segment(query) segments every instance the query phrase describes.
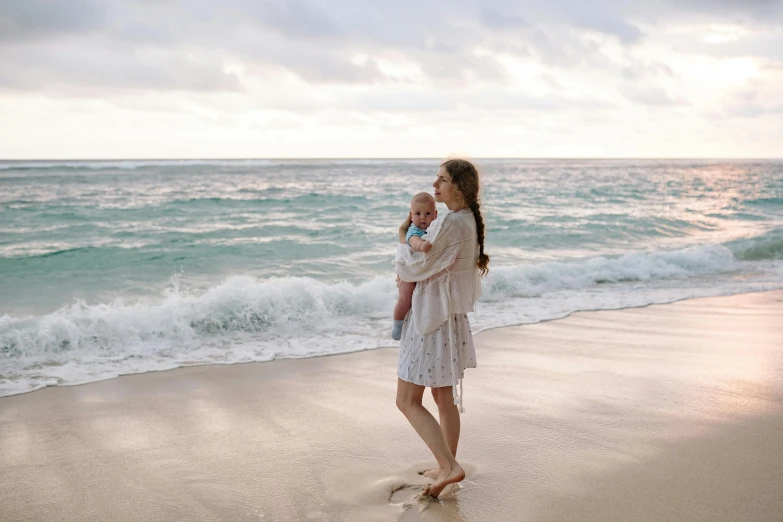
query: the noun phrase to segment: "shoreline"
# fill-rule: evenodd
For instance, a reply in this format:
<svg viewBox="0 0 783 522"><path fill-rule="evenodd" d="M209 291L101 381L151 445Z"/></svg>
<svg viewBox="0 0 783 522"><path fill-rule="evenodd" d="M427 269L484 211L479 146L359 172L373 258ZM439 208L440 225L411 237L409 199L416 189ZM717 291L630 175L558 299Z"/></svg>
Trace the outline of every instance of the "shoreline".
<svg viewBox="0 0 783 522"><path fill-rule="evenodd" d="M565 319L485 330L475 336L479 367L466 371L463 429L458 458L469 474L459 487L449 488L439 502L417 501L414 494L427 482L416 472L433 464L431 456L394 405L396 348L383 348L324 357L281 359L254 364L202 365L130 375L76 386L60 386L2 398L0 409L0 519L35 520L57 517L70 520L531 520L778 520L783 508L783 358L783 290L683 300L672 304L574 313ZM433 400L425 393L425 406L433 410Z"/></svg>
<svg viewBox="0 0 783 522"><path fill-rule="evenodd" d="M43 386L38 388L0 396L0 405L4 399L32 393L51 388L66 388L78 386L83 386L130 376L170 372L184 369L204 366L209 367L213 366L217 367L250 364L263 364L283 360L296 360L329 357L379 350L398 349L393 345L344 352L320 354L301 357L291 356L285 356L265 361L249 361L220 363L216 362L207 362L181 365L169 368L147 370L139 372L125 373L89 381ZM576 314L595 313L639 309L658 306L663 306L696 300L722 298L776 292L783 292L783 289L776 288L738 293L722 294L712 296L692 297L685 297L665 302L648 303L636 306L629 306L617 308L606 308L577 310L569 312L565 315L551 318L543 319L530 323L519 323L497 326L490 326L475 332L474 337L484 333L509 328L516 328L541 324L567 319Z"/></svg>

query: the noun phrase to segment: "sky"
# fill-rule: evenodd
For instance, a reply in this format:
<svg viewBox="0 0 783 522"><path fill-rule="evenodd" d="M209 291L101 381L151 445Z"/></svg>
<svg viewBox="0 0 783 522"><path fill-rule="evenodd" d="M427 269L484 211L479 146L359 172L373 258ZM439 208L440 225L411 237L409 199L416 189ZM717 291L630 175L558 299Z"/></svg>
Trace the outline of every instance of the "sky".
<svg viewBox="0 0 783 522"><path fill-rule="evenodd" d="M0 159L433 157L461 154L472 157L783 158L783 0L528 0L500 1L220 0L0 0Z"/></svg>

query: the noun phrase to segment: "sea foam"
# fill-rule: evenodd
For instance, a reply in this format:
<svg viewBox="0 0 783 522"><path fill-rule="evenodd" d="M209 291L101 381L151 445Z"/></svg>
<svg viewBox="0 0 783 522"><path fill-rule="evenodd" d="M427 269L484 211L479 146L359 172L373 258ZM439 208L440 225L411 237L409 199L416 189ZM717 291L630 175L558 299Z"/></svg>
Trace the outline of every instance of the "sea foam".
<svg viewBox="0 0 783 522"><path fill-rule="evenodd" d="M0 395L18 393L49 385L77 384L128 373L167 369L185 365L246 362L341 353L394 345L388 338L389 319L396 297L396 286L391 275L358 283L346 282L329 283L310 278L277 278L261 280L245 276L232 277L202 293L185 292L175 282L159 302L142 301L133 303L89 304L79 300L45 316L16 318L6 315L0 317L0 376ZM740 259L758 247L759 243L732 244L736 254L725 245L694 247L687 249L495 267L484 282L484 295L478 305L479 316L473 319L475 330L554 319L577 311L639 306L694 297L783 288L783 264L773 260L764 272ZM705 275L734 274L718 286ZM760 244L771 241L766 235Z"/></svg>

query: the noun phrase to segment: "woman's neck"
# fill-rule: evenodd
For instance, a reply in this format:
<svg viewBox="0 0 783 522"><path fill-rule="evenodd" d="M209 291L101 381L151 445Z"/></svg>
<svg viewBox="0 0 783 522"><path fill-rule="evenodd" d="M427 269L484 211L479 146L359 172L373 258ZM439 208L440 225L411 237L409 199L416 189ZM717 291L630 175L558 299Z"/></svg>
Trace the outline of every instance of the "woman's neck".
<svg viewBox="0 0 783 522"><path fill-rule="evenodd" d="M455 201L446 203L447 208L451 211L453 212L457 212L466 208L468 208L467 205L462 202L458 202Z"/></svg>

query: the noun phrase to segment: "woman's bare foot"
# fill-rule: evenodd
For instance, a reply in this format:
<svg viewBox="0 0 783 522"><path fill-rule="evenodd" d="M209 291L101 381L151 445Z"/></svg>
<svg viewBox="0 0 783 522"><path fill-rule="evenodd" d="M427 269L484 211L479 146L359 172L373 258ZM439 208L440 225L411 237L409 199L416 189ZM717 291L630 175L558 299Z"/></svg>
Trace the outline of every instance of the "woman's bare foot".
<svg viewBox="0 0 783 522"><path fill-rule="evenodd" d="M456 466L451 468L450 470L441 472L436 482L426 488L423 492L424 495L429 495L435 498L437 498L445 487L450 484L462 481L465 477L464 471L457 463Z"/></svg>
<svg viewBox="0 0 783 522"><path fill-rule="evenodd" d="M423 471L418 473L418 474L434 480L438 480L437 479L441 473L440 467L435 469L432 469Z"/></svg>

